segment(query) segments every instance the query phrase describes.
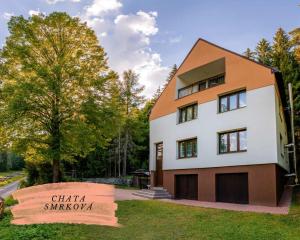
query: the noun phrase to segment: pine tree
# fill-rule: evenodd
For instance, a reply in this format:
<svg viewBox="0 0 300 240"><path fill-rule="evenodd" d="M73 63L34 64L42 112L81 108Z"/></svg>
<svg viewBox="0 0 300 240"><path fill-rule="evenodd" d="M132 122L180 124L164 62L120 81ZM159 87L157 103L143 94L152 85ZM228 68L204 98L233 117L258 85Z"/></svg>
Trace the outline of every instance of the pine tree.
<svg viewBox="0 0 300 240"><path fill-rule="evenodd" d="M255 58L255 52L251 51L250 47L249 49L248 47L245 52L243 54L244 56L252 60L256 59Z"/></svg>
<svg viewBox="0 0 300 240"><path fill-rule="evenodd" d="M122 95L125 111L124 137L124 145L123 164L123 168L122 175L125 176L127 171L127 165L129 149L133 144L132 137L134 128L135 118L137 116L137 112L139 108L144 102L144 98L141 94L144 89L144 86L140 86L138 80L138 75L131 70L123 72L123 80L121 90L122 88Z"/></svg>
<svg viewBox="0 0 300 240"><path fill-rule="evenodd" d="M171 80L176 73L178 69L177 70L177 66L178 65L174 64L166 80L167 83Z"/></svg>
<svg viewBox="0 0 300 240"><path fill-rule="evenodd" d="M270 44L267 40L263 38L258 43L255 50L256 60L261 63L267 65L271 66L271 49L272 51Z"/></svg>
<svg viewBox="0 0 300 240"><path fill-rule="evenodd" d="M300 61L300 28L298 28L294 29L294 30L290 32L290 34L292 37L292 38L291 42L293 47L295 47L294 52L296 58L299 63Z"/></svg>
<svg viewBox="0 0 300 240"><path fill-rule="evenodd" d="M298 62L296 63L293 62L293 66L291 66L292 68L297 70L297 75L296 73L293 79L294 79L292 83L293 87L294 98L295 118L295 122L296 128L300 129L300 72L300 28L297 28L290 33L292 37L291 42L292 48L291 52L294 57L294 59Z"/></svg>

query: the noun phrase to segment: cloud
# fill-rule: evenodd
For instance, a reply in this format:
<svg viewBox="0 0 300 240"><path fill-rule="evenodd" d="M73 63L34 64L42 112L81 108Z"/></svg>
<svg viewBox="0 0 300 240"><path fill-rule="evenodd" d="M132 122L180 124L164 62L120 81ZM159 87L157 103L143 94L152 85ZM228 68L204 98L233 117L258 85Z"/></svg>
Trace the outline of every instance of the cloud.
<svg viewBox="0 0 300 240"><path fill-rule="evenodd" d="M4 12L3 17L4 19L9 20L13 15L14 17L14 13Z"/></svg>
<svg viewBox="0 0 300 240"><path fill-rule="evenodd" d="M182 36L175 36L177 37L173 37L169 38L169 43L172 44L180 43L182 40Z"/></svg>
<svg viewBox="0 0 300 240"><path fill-rule="evenodd" d="M29 16L38 15L46 15L46 13L41 11L38 9L36 10L29 10L28 12Z"/></svg>
<svg viewBox="0 0 300 240"><path fill-rule="evenodd" d="M133 69L139 76L141 84L145 85L145 90L144 94L148 97L151 97L158 87L163 85L170 69L162 64L161 55L151 49L151 38L157 34L159 30L156 24L156 20L158 16L157 12L150 11L146 12L141 10L135 13L123 14L120 11L122 6L121 2L113 0L94 0L91 5L85 7L85 11L81 17L88 25L94 29L98 36L100 43L108 54L110 67L122 76L123 70ZM95 9L95 6L103 6L100 8Z"/></svg>
<svg viewBox="0 0 300 240"><path fill-rule="evenodd" d="M53 5L51 4L55 4L59 2L64 2L67 0L46 0L47 3ZM74 2L79 2L82 0L69 0L67 1Z"/></svg>
<svg viewBox="0 0 300 240"><path fill-rule="evenodd" d="M114 22L118 27L126 29L127 28L133 31L133 32L140 33L146 36L154 35L158 32L158 28L156 26L156 21L157 13L155 12L151 12L147 13L142 11L138 11L136 14L126 15L118 15L114 21Z"/></svg>
<svg viewBox="0 0 300 240"><path fill-rule="evenodd" d="M88 6L86 6L85 11L86 11L85 14L87 16L99 16L105 13L112 12L110 11L115 11L122 7L122 3L120 1L116 0L94 0L92 4Z"/></svg>

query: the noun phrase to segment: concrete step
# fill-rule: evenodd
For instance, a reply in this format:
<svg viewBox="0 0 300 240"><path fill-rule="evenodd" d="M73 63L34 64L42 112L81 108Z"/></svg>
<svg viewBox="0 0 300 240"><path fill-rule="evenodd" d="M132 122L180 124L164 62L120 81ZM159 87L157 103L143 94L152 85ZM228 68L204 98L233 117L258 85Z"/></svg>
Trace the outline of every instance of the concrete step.
<svg viewBox="0 0 300 240"><path fill-rule="evenodd" d="M155 193L151 194L152 193L137 192L133 193L134 195L152 198L171 198L171 195L167 193L163 194L159 194Z"/></svg>
<svg viewBox="0 0 300 240"><path fill-rule="evenodd" d="M171 195L167 192L163 192L151 191L145 191L141 190L134 193L143 195L152 196L158 196Z"/></svg>
<svg viewBox="0 0 300 240"><path fill-rule="evenodd" d="M155 189L143 189L133 193L133 195L142 197L152 199L169 199L173 197L164 189L162 188L157 188Z"/></svg>

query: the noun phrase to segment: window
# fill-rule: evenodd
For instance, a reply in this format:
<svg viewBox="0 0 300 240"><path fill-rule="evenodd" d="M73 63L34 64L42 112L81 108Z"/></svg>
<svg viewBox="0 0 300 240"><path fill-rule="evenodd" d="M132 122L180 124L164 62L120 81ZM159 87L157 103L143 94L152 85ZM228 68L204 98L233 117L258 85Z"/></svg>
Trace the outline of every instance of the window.
<svg viewBox="0 0 300 240"><path fill-rule="evenodd" d="M202 80L191 85L180 89L178 91L178 98L182 98L183 97L199 91L200 91L216 86L224 83L225 79L225 78L224 74L223 74L204 80Z"/></svg>
<svg viewBox="0 0 300 240"><path fill-rule="evenodd" d="M181 141L178 142L178 150L179 148L178 154L178 158L186 158L197 157L197 138L193 139Z"/></svg>
<svg viewBox="0 0 300 240"><path fill-rule="evenodd" d="M208 81L208 86L209 88L212 87L219 85L223 83L224 83L224 75L220 76L213 78L209 80Z"/></svg>
<svg viewBox="0 0 300 240"><path fill-rule="evenodd" d="M219 102L219 111L220 113L230 111L236 109L241 108L246 106L246 91L240 91L238 92L223 96L220 97Z"/></svg>
<svg viewBox="0 0 300 240"><path fill-rule="evenodd" d="M200 82L199 85L199 91L205 90L207 87L207 81L202 81L204 82Z"/></svg>
<svg viewBox="0 0 300 240"><path fill-rule="evenodd" d="M224 153L237 152L247 151L247 132L244 128L243 130L233 131L219 134L219 152L220 154Z"/></svg>
<svg viewBox="0 0 300 240"><path fill-rule="evenodd" d="M198 112L197 104L192 104L194 105L190 105L179 109L179 123L181 123L192 120L197 118L197 110Z"/></svg>
<svg viewBox="0 0 300 240"><path fill-rule="evenodd" d="M187 87L179 90L181 91L178 92L179 96L178 95L179 98L192 94L192 86L189 86Z"/></svg>

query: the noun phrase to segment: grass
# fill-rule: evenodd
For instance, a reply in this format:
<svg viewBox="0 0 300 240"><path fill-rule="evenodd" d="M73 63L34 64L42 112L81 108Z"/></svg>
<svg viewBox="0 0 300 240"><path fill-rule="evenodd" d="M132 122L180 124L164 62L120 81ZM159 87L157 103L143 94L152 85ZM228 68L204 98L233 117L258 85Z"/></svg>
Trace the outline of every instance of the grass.
<svg viewBox="0 0 300 240"><path fill-rule="evenodd" d="M35 240L46 239L77 240L126 239L180 239L219 240L250 240L254 239L265 240L293 240L300 239L300 191L295 194L290 214L288 215L278 215L238 212L213 209L198 208L157 201L124 201L118 202L118 208L117 215L123 227L119 228L115 228L102 226L57 224L53 224L22 226L15 226L10 224L11 214L9 211L6 212L2 221L0 221L0 240Z"/></svg>

